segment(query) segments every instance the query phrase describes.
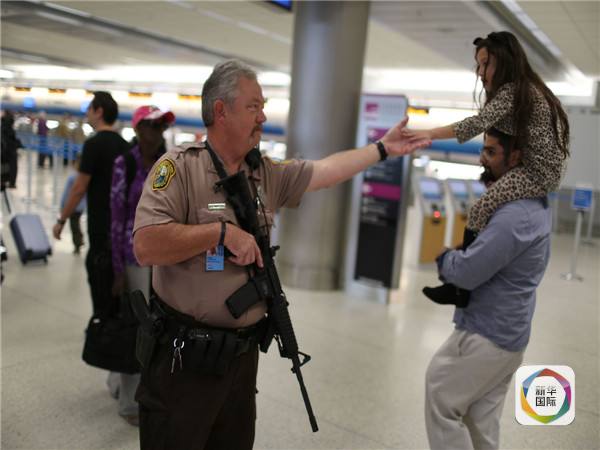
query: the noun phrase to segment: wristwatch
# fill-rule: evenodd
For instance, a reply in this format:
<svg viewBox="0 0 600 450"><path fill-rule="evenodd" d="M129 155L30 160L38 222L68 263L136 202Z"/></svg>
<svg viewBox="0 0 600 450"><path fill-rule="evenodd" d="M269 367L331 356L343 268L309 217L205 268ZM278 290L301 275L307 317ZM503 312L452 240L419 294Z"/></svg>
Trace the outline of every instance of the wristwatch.
<svg viewBox="0 0 600 450"><path fill-rule="evenodd" d="M61 225L64 226L66 222L66 220L63 220L59 217L58 217L56 222Z"/></svg>
<svg viewBox="0 0 600 450"><path fill-rule="evenodd" d="M380 161L383 161L387 159L388 155L384 145L381 140L379 140L375 142L375 143L380 154Z"/></svg>

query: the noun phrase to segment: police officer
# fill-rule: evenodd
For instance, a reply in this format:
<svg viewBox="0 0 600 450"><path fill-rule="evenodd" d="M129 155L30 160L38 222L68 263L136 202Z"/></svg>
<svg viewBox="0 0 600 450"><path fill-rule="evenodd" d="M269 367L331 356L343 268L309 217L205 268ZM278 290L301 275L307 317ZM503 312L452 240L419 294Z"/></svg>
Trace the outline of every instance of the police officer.
<svg viewBox="0 0 600 450"><path fill-rule="evenodd" d="M226 307L225 300L248 281L247 265L255 263L262 268L262 257L254 237L237 226L236 217L222 190L214 189L220 177L210 152L230 176L243 169L262 198L267 224L271 224L274 213L281 207L297 207L304 192L334 186L390 155L403 155L430 144L425 140L409 144L401 135L406 119L388 132L378 143L352 150L336 153L317 161L292 160L279 163L264 157L255 169L246 157L259 143L266 116L263 111L265 101L254 71L240 61L230 60L217 65L203 87L202 117L207 129L207 142L177 148L168 152L157 162L146 181L137 211L134 229L134 249L140 265L154 265L153 285L156 295L151 302L167 318L163 332L145 364L137 397L140 407L140 440L142 449L251 449L253 445L256 413L255 400L258 351L256 336L266 312L265 302L257 302L236 320ZM224 256L224 248L230 252L230 256Z"/></svg>

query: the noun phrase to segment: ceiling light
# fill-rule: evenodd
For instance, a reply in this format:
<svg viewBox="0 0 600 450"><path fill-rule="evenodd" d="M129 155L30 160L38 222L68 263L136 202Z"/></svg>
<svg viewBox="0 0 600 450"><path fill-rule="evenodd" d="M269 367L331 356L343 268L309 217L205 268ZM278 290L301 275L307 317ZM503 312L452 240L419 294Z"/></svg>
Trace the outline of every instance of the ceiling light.
<svg viewBox="0 0 600 450"><path fill-rule="evenodd" d="M291 82L291 77L289 74L281 72L262 72L258 74L258 80L261 85L267 86L288 87Z"/></svg>
<svg viewBox="0 0 600 450"><path fill-rule="evenodd" d="M558 82L548 82L547 85L556 96L581 97L588 97L592 96L594 83L593 80L588 78L586 81L580 80L576 83L566 81Z"/></svg>
<svg viewBox="0 0 600 450"><path fill-rule="evenodd" d="M90 29L95 30L100 32L118 37L122 37L124 34L116 28L112 28L101 25L90 23L91 24L86 24L86 29Z"/></svg>
<svg viewBox="0 0 600 450"><path fill-rule="evenodd" d="M89 18L93 16L92 15L83 11L82 11L64 6L58 4L50 3L49 4L48 2L44 5L56 10L65 12L85 18Z"/></svg>
<svg viewBox="0 0 600 450"><path fill-rule="evenodd" d="M202 14L217 20L227 23L234 23L234 20L230 18L208 10L202 9L198 9L196 10Z"/></svg>
<svg viewBox="0 0 600 450"><path fill-rule="evenodd" d="M82 22L78 20L67 17L61 15L50 13L43 11L35 11L35 14L41 17L58 22L74 26L82 26Z"/></svg>
<svg viewBox="0 0 600 450"><path fill-rule="evenodd" d="M274 33L268 33L269 37L276 41L289 45L293 44L292 43L292 39L288 37Z"/></svg>
<svg viewBox="0 0 600 450"><path fill-rule="evenodd" d="M191 5L184 2L180 0L166 0L167 2L186 9L194 9L194 6Z"/></svg>
<svg viewBox="0 0 600 450"><path fill-rule="evenodd" d="M269 33L264 29L248 23L246 22L238 21L237 24L239 27L258 34L266 35Z"/></svg>
<svg viewBox="0 0 600 450"><path fill-rule="evenodd" d="M472 93L475 79L474 73L470 71L413 70L409 69L366 69L364 78L369 90L376 92L383 92L390 91L395 92L413 90L417 91L440 92L447 92Z"/></svg>
<svg viewBox="0 0 600 450"><path fill-rule="evenodd" d="M0 69L0 78L6 79L10 79L14 78L14 74L12 71L3 69Z"/></svg>

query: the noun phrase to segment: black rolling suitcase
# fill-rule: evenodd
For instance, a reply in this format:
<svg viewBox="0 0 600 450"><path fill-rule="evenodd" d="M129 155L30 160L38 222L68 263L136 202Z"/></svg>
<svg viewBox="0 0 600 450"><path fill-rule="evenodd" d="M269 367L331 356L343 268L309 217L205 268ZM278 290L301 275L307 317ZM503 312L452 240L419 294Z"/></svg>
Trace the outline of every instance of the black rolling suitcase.
<svg viewBox="0 0 600 450"><path fill-rule="evenodd" d="M34 260L43 260L47 263L47 258L52 252L48 237L38 214L17 214L11 219L10 224L11 231L22 263L25 264L29 261Z"/></svg>

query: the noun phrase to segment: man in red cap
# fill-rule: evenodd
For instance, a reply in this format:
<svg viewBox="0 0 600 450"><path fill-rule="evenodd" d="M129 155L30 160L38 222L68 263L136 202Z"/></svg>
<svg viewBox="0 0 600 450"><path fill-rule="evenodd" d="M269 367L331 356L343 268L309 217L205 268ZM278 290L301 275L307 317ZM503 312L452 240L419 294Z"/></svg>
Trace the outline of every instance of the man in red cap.
<svg viewBox="0 0 600 450"><path fill-rule="evenodd" d="M113 169L110 196L111 232L110 236L113 274L112 295L117 297L128 291L141 290L149 299L151 280L151 267L139 267L133 252L132 233L136 208L141 195L144 182L151 168L159 157L166 151L163 133L176 119L172 112L164 112L154 106L141 106L134 111L132 124L136 134L136 138L131 149L115 159ZM139 380L139 374L125 374L111 373L109 380L109 387L113 393L119 392L119 413L130 425L139 425L138 404L134 399Z"/></svg>
<svg viewBox="0 0 600 450"><path fill-rule="evenodd" d="M166 151L163 133L175 120L174 114L170 111L164 112L155 106L140 106L133 114L132 123L136 136L133 146L128 152L116 158L113 169L110 199L111 221L111 238L113 270L115 277L113 285L113 295L120 295L127 284L128 290L132 290L130 277L126 276L126 272L130 267L145 273L149 276L149 268L140 268L133 253L131 232L135 216L135 212L142 190L144 182L151 168L159 157ZM150 279L139 289L146 293L150 285Z"/></svg>

